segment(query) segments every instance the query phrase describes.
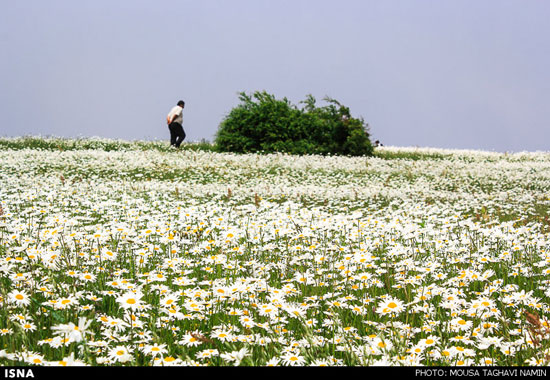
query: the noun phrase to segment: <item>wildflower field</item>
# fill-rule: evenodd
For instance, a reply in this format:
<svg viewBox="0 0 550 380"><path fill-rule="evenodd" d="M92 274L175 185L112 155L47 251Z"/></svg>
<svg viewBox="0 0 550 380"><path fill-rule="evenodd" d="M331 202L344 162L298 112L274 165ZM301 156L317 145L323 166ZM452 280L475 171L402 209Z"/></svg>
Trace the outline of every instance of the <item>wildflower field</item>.
<svg viewBox="0 0 550 380"><path fill-rule="evenodd" d="M374 157L366 158L217 153L188 144L180 151L168 149L167 142L120 142L109 140L18 139L0 139L0 365L108 365L145 366L161 365L264 366L274 365L333 366L406 365L453 366L519 366L546 365L550 357L549 325L550 267L550 153L501 153L434 149L378 147Z"/></svg>

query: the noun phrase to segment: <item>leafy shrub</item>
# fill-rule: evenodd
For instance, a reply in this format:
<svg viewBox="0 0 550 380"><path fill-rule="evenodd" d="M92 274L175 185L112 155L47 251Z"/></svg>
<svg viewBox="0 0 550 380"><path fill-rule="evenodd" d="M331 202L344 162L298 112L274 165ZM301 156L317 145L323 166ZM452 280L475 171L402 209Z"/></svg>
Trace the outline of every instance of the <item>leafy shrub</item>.
<svg viewBox="0 0 550 380"><path fill-rule="evenodd" d="M264 91L255 93L251 96L243 92L239 94L240 104L231 110L221 123L216 135L215 143L218 150L240 153L257 152L283 152L293 154L337 154L359 156L373 154L373 148L369 138L368 126L362 119L352 118L349 109L330 97L323 99L329 103L323 107L317 107L315 98L311 95L307 96L306 100L301 102L304 106L300 109L285 98L279 100Z"/></svg>

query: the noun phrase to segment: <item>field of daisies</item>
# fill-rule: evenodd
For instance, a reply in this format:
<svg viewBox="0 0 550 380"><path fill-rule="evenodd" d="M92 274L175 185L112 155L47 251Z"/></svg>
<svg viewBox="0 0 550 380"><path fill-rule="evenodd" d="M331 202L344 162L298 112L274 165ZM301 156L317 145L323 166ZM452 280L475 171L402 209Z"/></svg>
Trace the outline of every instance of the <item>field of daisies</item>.
<svg viewBox="0 0 550 380"><path fill-rule="evenodd" d="M502 153L435 149L379 147L371 158L217 153L188 144L181 150L170 150L166 142L5 138L0 143L0 365L249 366L521 366L546 365L550 359L550 218L550 153Z"/></svg>

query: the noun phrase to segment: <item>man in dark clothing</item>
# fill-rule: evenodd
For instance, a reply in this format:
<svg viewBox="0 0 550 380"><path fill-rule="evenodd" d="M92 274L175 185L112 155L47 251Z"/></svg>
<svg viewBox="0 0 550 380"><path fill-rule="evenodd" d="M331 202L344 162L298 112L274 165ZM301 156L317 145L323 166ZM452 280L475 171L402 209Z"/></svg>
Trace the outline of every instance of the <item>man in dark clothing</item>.
<svg viewBox="0 0 550 380"><path fill-rule="evenodd" d="M175 107L173 107L167 116L167 122L170 132L170 145L179 148L186 136L182 125L183 121L182 112L185 105L184 101L180 100Z"/></svg>

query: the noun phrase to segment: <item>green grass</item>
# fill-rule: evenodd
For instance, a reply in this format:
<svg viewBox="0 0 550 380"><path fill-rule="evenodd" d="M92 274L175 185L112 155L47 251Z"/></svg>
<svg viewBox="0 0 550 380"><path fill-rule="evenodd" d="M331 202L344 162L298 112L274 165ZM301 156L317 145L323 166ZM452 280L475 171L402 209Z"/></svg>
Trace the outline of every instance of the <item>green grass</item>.
<svg viewBox="0 0 550 380"><path fill-rule="evenodd" d="M168 152L172 150L167 141L148 141L140 140L132 141L94 138L81 138L77 139L54 137L41 137L25 136L27 137L7 138L0 138L0 149L20 150L27 149L56 151L95 150L100 150L108 152L117 151L139 150L144 151L150 150L164 152ZM206 141L200 142L184 142L180 147L181 150L201 151L215 151L214 145Z"/></svg>

